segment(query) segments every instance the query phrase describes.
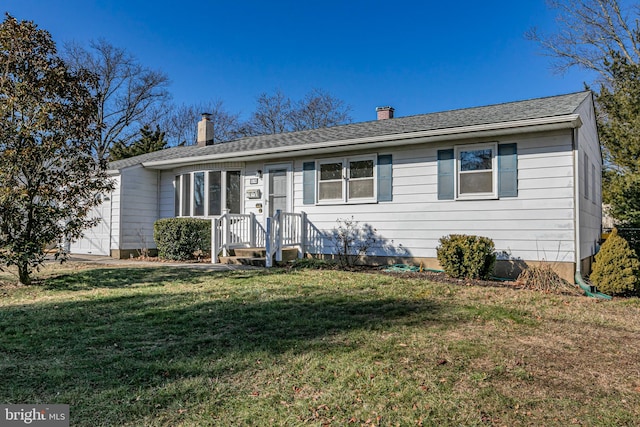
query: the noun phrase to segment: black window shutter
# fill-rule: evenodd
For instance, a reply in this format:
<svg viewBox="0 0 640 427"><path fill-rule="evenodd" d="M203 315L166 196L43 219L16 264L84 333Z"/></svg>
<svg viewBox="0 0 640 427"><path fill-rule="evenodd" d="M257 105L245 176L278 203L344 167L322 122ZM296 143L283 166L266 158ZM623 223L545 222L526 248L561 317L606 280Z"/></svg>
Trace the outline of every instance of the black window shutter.
<svg viewBox="0 0 640 427"><path fill-rule="evenodd" d="M517 197L518 193L517 164L517 144L513 143L509 144L500 144L498 147L498 197Z"/></svg>
<svg viewBox="0 0 640 427"><path fill-rule="evenodd" d="M310 204L315 204L315 162L304 162L303 165L303 204L307 205Z"/></svg>
<svg viewBox="0 0 640 427"><path fill-rule="evenodd" d="M438 184L437 182L438 190L438 200L453 200L455 195L454 180L455 169L454 168L454 149L447 149L445 150L438 150L437 156L438 164Z"/></svg>
<svg viewBox="0 0 640 427"><path fill-rule="evenodd" d="M377 195L378 201L392 201L393 194L392 187L392 155L379 155L377 160L378 176L378 193Z"/></svg>

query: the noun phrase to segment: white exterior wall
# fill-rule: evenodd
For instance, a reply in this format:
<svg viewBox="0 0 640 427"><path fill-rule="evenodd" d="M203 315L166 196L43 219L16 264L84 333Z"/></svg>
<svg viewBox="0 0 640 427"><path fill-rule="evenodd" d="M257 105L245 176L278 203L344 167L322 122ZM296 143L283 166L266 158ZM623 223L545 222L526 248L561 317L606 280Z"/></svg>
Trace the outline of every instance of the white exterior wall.
<svg viewBox="0 0 640 427"><path fill-rule="evenodd" d="M114 184L114 190L110 193L105 193L101 195L103 201L100 205L93 208L89 213L89 218L98 218L99 222L96 226L90 229L84 230L83 237L76 241L70 243L69 250L71 254L110 255L112 249L117 248L119 235L119 207L120 185L120 175L110 177Z"/></svg>
<svg viewBox="0 0 640 427"><path fill-rule="evenodd" d="M144 248L151 249L156 247L153 237L153 224L159 217L159 179L160 175L158 171L146 169L141 166L135 166L121 170L120 205L124 207L120 213L120 241L119 250L131 250Z"/></svg>
<svg viewBox="0 0 640 427"><path fill-rule="evenodd" d="M112 177L114 184L114 189L111 195L111 228L110 251L116 250L120 248L121 212L121 185L122 179L120 174L116 176Z"/></svg>
<svg viewBox="0 0 640 427"><path fill-rule="evenodd" d="M601 237L602 217L602 191L601 183L602 159L596 124L596 120L591 98L587 98L578 110L583 122L583 126L577 130L578 163L579 189L580 255L582 260L596 254L598 244ZM585 168L588 168L588 182L585 182ZM588 160L588 164L584 163L586 153Z"/></svg>
<svg viewBox="0 0 640 427"><path fill-rule="evenodd" d="M294 212L306 211L317 238L310 241L309 252L331 254L333 250L328 240L321 238L337 226L336 219L353 217L363 225L369 225L374 229L381 246L373 255L424 258L435 258L440 237L455 233L483 235L492 239L503 260L542 261L572 263L576 261L574 158L583 159L583 151L574 156L572 129L535 133L484 139L463 139L454 142L418 145L390 150L363 151L268 162L205 163L160 172L159 202L154 205L151 195L146 207L157 206L156 218L174 217L174 179L176 175L194 171L219 170L243 170L243 213L254 213L263 221L267 211L266 176L259 178L257 185L250 182L257 177L259 169L265 174L269 164L291 163L293 167L291 192ZM501 144L516 143L518 158L518 196L493 200L437 200L437 151L460 145L489 142ZM367 154L393 154L393 201L363 204L306 205L302 204L302 164L307 161ZM584 125L578 130L578 148L586 152L597 173L595 180L596 191L590 190L590 199L584 202L583 170L579 170L581 257L585 258L594 253L600 230L600 180L601 160L591 105L586 103L580 110ZM127 206L142 205L142 188L153 188L155 172L137 168L139 191L133 192L126 188L126 194L134 196ZM152 230L152 210L144 214L138 213L136 225L147 221ZM247 199L247 189L261 189L263 199ZM135 236L135 226L129 225L129 231L121 235ZM261 203L265 211L261 213L256 205ZM121 221L131 223L130 218Z"/></svg>
<svg viewBox="0 0 640 427"><path fill-rule="evenodd" d="M387 152L378 149L377 154L393 154L393 201L368 204L346 205L302 205L302 163L318 158L306 158L295 161L294 195L296 212L305 211L313 225L320 230L330 231L336 226L336 219L353 217L362 224L372 225L384 246L375 255L422 257L435 258L439 239L447 234L458 233L482 235L494 239L497 251L505 251L499 259L544 260L558 262L575 262L575 255L572 132L567 130L552 133L470 141L465 139L455 143L419 146ZM471 142L517 143L518 163L518 197L495 200L454 201L437 199L437 151ZM321 244L325 253L331 252L326 241Z"/></svg>

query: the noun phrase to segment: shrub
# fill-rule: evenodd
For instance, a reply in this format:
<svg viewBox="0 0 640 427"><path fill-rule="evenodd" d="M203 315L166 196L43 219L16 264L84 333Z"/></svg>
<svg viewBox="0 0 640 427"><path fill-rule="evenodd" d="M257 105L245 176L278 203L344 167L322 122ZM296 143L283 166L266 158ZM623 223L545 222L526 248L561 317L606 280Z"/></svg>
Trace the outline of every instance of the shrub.
<svg viewBox="0 0 640 427"><path fill-rule="evenodd" d="M185 218L169 218L158 220L154 224L154 237L158 250L158 257L171 260L185 260L194 259L196 252L210 253L211 245L211 221L203 219Z"/></svg>
<svg viewBox="0 0 640 427"><path fill-rule="evenodd" d="M640 281L638 275L640 271L640 262L635 253L624 238L619 235L615 228L602 246L596 257L590 279L597 287L602 292L610 295L625 296L640 295Z"/></svg>
<svg viewBox="0 0 640 427"><path fill-rule="evenodd" d="M496 260L495 247L493 241L487 237L453 234L440 238L440 245L437 249L437 258L445 273L456 278L488 279L493 271L493 268Z"/></svg>
<svg viewBox="0 0 640 427"><path fill-rule="evenodd" d="M368 255L369 250L376 244L376 231L371 225L367 224L362 225L352 217L345 219L337 219L338 226L334 228L328 238L333 243L335 256L342 267L351 267L355 265L359 258Z"/></svg>

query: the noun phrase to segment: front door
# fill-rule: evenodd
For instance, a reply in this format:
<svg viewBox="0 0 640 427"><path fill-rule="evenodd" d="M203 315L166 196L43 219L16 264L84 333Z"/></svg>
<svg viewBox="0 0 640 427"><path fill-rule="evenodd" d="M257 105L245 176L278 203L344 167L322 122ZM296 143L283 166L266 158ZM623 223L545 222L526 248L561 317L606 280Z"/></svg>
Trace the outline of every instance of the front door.
<svg viewBox="0 0 640 427"><path fill-rule="evenodd" d="M284 212L291 212L291 206L290 199L291 187L290 183L291 175L291 165L273 165L267 167L267 187L266 192L268 197L267 201L268 207L267 212L270 217L274 216L277 210L280 210Z"/></svg>

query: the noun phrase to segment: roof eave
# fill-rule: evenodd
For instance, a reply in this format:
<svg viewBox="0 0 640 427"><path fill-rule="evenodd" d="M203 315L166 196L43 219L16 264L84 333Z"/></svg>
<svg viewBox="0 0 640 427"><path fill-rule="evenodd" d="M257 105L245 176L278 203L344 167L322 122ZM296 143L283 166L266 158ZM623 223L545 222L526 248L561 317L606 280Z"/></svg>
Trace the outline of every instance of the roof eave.
<svg viewBox="0 0 640 427"><path fill-rule="evenodd" d="M238 152L143 162L142 167L153 169L169 169L195 163L211 162L210 163L235 161L262 160L303 155L334 153L359 149L364 145L368 148L391 147L445 141L453 139L491 137L512 134L547 131L562 129L577 128L583 126L579 114L566 115L468 126L368 137L345 140L326 141L315 143Z"/></svg>

